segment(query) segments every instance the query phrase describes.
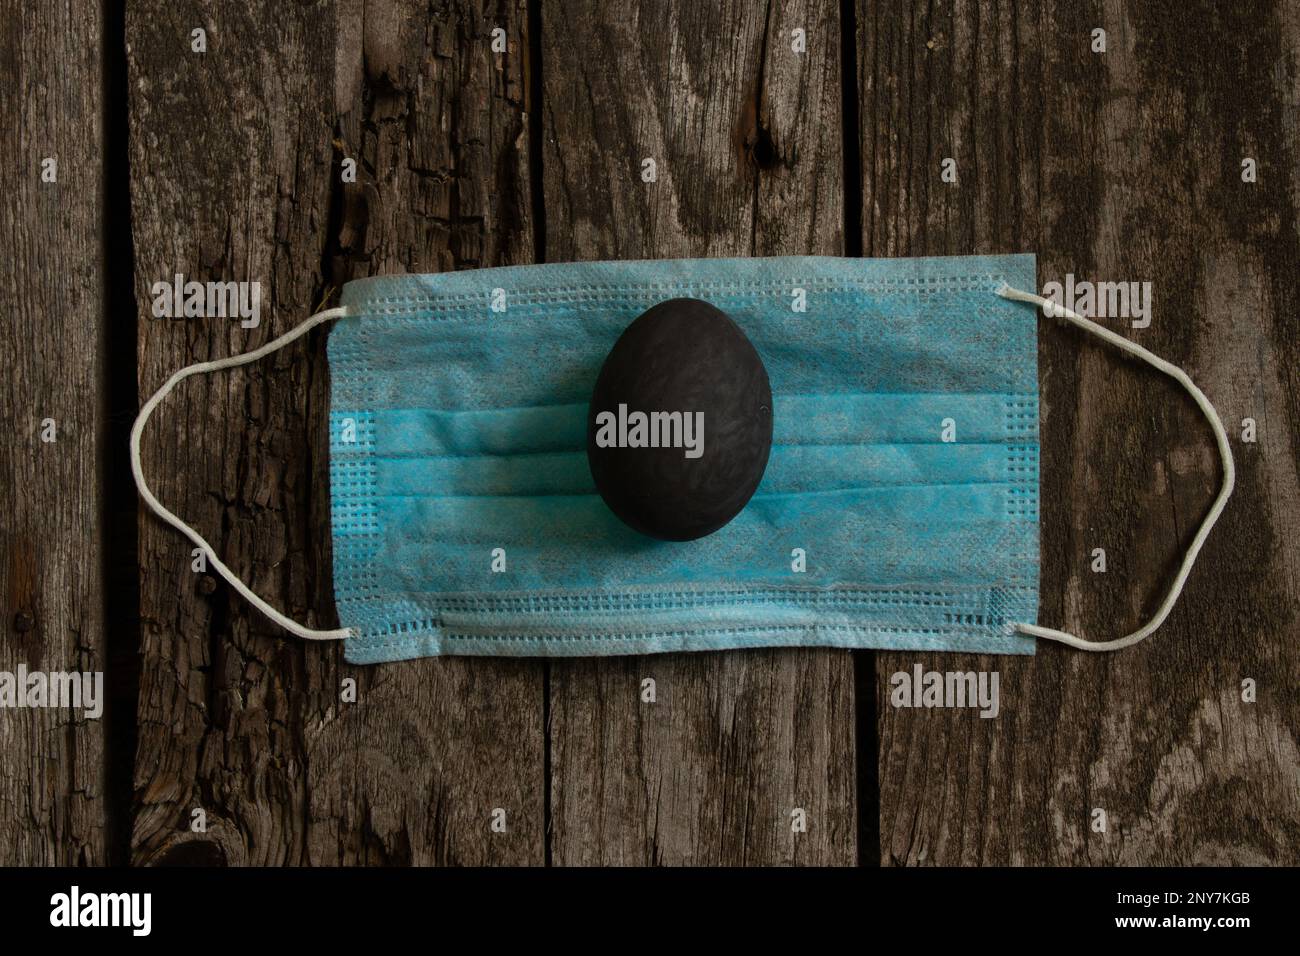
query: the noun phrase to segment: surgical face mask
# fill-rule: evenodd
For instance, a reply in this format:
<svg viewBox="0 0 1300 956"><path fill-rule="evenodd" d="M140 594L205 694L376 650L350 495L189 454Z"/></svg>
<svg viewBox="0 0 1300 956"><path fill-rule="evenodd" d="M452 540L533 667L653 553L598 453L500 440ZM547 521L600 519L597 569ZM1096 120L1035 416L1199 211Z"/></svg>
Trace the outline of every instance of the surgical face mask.
<svg viewBox="0 0 1300 956"><path fill-rule="evenodd" d="M1036 287L1033 255L882 260L795 258L579 263L366 279L345 286L341 303L252 352L179 370L144 406L130 436L134 475L145 504L204 550L212 567L262 612L301 638L343 638L349 662L368 663L437 655L579 656L797 645L1025 654L1043 637L1091 650L1120 648L1142 640L1164 621L1233 485L1233 465L1224 430L1208 400L1182 371L1121 336L1025 290ZM1038 305L1175 377L1193 396L1215 430L1225 479L1158 613L1138 631L1111 641L1088 641L1039 625ZM176 383L190 375L252 362L331 320L330 494L335 596L342 627L323 631L294 623L252 593L202 536L156 500L142 476L138 446L147 418ZM586 460L587 402L602 362L624 327L657 302L682 296L706 300L726 312L747 335L766 365L772 392L773 440L763 481L745 508L719 531L688 543L651 540L624 526L597 495Z"/></svg>

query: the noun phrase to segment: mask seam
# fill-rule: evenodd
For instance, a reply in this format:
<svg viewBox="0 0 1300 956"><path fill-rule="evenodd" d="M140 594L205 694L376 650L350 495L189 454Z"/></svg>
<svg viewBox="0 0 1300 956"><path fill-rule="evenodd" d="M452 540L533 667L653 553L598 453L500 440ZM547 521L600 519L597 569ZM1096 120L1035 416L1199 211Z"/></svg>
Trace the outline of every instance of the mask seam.
<svg viewBox="0 0 1300 956"><path fill-rule="evenodd" d="M472 641L542 645L559 643L657 641L668 639L690 639L749 636L756 638L776 633L827 631L867 637L874 635L894 636L967 637L973 640L1006 637L1001 630L974 631L966 626L942 627L926 627L886 624L876 625L809 622L789 625L760 625L736 628L714 628L649 631L630 634L584 635L553 635L479 634L441 629L438 634L410 635L400 639L378 643L349 642L353 650L363 652L405 649L430 637L437 640Z"/></svg>
<svg viewBox="0 0 1300 956"><path fill-rule="evenodd" d="M802 288L813 290L880 292L953 292L994 291L1005 279L992 275L937 277L901 280L862 280L824 279L775 281L770 279L721 282L698 281L599 285L590 283L562 288L541 286L531 288L507 290L510 298L528 304L538 304L560 299L580 304L588 300L605 302L612 295L623 295L640 299L668 292L682 293L691 291L767 293L788 291L794 281ZM345 303L350 309L397 317L409 312L409 307L437 305L455 311L483 308L484 292L450 293L427 292L396 295L363 295ZM437 320L437 315L417 318Z"/></svg>
<svg viewBox="0 0 1300 956"><path fill-rule="evenodd" d="M946 614L950 619L957 617L952 628L915 624L881 623L833 625L829 622L771 625L751 624L725 629L730 632L747 633L777 629L806 629L813 626L832 626L914 633L928 631L935 633L970 633L975 628L977 637L1001 635L998 625L988 620L977 624L974 619L981 616L976 602L986 600L990 586L971 586L969 592L933 592L948 600L924 601L902 598L892 601L890 592L884 592L879 600L806 602L798 599L809 595L788 595L797 609L817 611L822 603L830 605L847 604L865 609L901 610L907 609ZM388 626L386 631L362 636L354 639L358 648L393 647L421 640L431 631L447 637L497 639L499 635L480 635L462 631L453 635L454 627L444 622L435 610L426 609L426 615ZM698 609L698 604L665 605L658 603L644 607L628 606L610 609L609 613L655 610L686 611ZM678 626L671 628L652 629L636 633L648 638L681 636L697 633L695 628ZM586 632L563 636L567 640L605 641L629 639L625 633L597 634ZM530 607L521 613L552 613L554 608ZM704 606L725 607L736 605L714 600ZM764 603L764 596L756 595L750 600L737 603ZM393 627L408 632L398 635L391 634ZM969 605L951 598L971 598ZM578 627L591 627L600 625L585 622ZM536 639L517 635L516 640ZM476 609L470 608L460 613L470 613Z"/></svg>

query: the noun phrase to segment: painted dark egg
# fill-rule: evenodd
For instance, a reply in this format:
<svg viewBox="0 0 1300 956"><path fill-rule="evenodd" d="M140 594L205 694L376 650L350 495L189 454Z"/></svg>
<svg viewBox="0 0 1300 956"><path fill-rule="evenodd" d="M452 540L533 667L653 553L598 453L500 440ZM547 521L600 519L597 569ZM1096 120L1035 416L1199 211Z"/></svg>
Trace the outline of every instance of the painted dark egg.
<svg viewBox="0 0 1300 956"><path fill-rule="evenodd" d="M587 442L590 470L599 493L614 513L632 528L658 539L685 541L703 537L723 527L742 510L760 483L768 460L772 436L772 400L768 377L760 356L739 326L724 312L701 299L681 298L661 302L635 319L614 344L598 375L589 409Z"/></svg>

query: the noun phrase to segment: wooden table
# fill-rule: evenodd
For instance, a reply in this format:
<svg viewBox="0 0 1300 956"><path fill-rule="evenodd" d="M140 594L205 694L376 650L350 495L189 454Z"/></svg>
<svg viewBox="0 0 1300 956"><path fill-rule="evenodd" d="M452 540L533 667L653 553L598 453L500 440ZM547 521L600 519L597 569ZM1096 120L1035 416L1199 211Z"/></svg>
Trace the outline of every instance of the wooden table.
<svg viewBox="0 0 1300 956"><path fill-rule="evenodd" d="M0 669L106 670L112 697L103 721L56 709L0 711L0 860L13 863L440 864L1053 864L1296 863L1300 855L1300 489L1300 232L1300 15L1293 4L998 2L499 0L198 3L0 2L0 114L9 145L0 168L0 313L5 371L0 444ZM139 403L180 365L249 349L290 328L356 277L574 259L802 254L900 256L1036 251L1041 282L1066 276L1153 282L1153 321L1132 338L1187 369L1223 414L1238 467L1238 488L1166 626L1146 644L1109 656L1044 645L1032 659L905 653L781 650L580 661L453 659L350 668L337 646L303 645L267 623L215 577L192 570L191 544L143 511L126 468L125 436ZM1132 630L1158 603L1220 480L1210 430L1178 386L1068 328L1041 324L1043 621L1102 639ZM328 377L323 330L259 365L182 384L146 437L145 465L162 500L201 529L262 595L300 621L333 625L325 455ZM963 710L894 710L888 677L913 666L1000 671L1002 711L993 721ZM177 274L262 282L263 323L152 317L150 286ZM658 703L641 703L641 678L656 679ZM1106 549L1107 573L1092 573L1093 548ZM356 679L359 702L341 700L344 679ZM42 182L44 158L57 159L57 182Z"/></svg>

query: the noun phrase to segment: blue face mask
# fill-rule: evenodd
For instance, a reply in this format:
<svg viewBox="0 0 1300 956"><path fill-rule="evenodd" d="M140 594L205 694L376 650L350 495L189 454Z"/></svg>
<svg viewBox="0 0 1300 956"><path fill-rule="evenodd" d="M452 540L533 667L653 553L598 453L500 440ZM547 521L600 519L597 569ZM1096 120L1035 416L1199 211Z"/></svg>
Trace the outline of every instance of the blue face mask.
<svg viewBox="0 0 1300 956"><path fill-rule="evenodd" d="M144 408L131 438L136 479L147 504L208 552L210 562L249 600L302 637L345 637L349 662L369 663L435 655L587 656L788 645L1033 653L1035 636L1105 650L1141 640L1163 621L1232 486L1232 460L1214 410L1181 371L1081 316L1055 311L1182 380L1211 418L1224 460L1225 483L1160 613L1144 629L1115 641L1092 643L1037 625L1039 569L1037 324L1035 282L1033 255L885 260L798 258L580 263L367 279L347 284L341 304L250 354L180 370ZM201 537L152 497L139 466L139 435L152 408L184 376L257 359L320 323L339 318L327 345L331 372L330 481L335 593L342 629L320 632L288 621L244 586ZM773 401L773 445L762 483L740 515L713 534L688 543L652 540L623 525L596 493L586 457L587 404L601 363L626 325L656 303L681 296L706 300L726 312L748 336L768 369Z"/></svg>

